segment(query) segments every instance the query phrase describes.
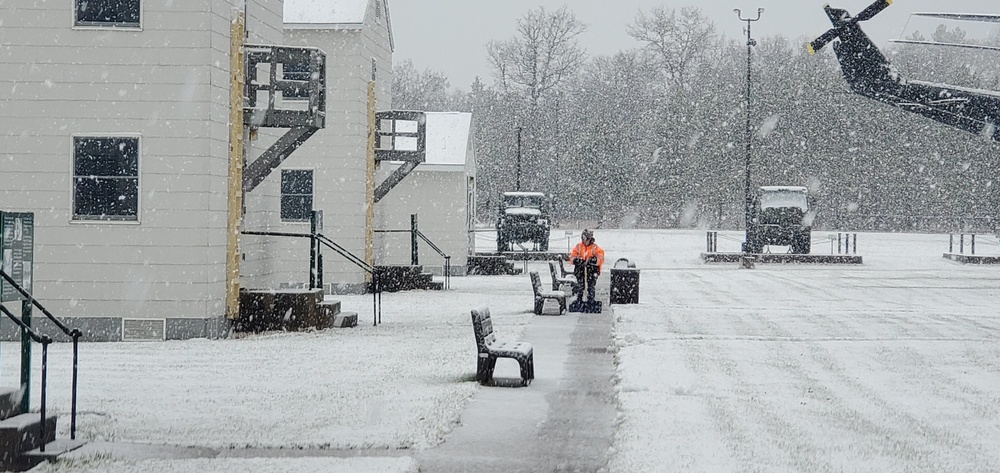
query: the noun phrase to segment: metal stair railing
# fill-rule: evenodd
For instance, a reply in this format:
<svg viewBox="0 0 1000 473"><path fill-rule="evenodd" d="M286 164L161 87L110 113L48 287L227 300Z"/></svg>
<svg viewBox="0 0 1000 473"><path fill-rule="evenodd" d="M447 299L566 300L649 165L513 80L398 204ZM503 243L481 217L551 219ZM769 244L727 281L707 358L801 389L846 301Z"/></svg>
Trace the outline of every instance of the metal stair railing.
<svg viewBox="0 0 1000 473"><path fill-rule="evenodd" d="M41 419L40 432L40 451L45 452L46 426L46 410L48 347L52 342L51 338L45 335L39 335L12 313L5 307L0 304L0 310L22 329L22 333L26 334L33 340L42 345L42 372L40 402L40 415ZM75 409L74 411L74 420L75 418Z"/></svg>
<svg viewBox="0 0 1000 473"><path fill-rule="evenodd" d="M418 230L414 230L415 234L425 242L436 252L445 259L443 270L445 281L445 289L450 289L451 268L450 263L451 257L446 254L421 232Z"/></svg>
<svg viewBox="0 0 1000 473"><path fill-rule="evenodd" d="M321 233L310 233L306 234L302 233L276 232L246 231L240 233L247 235L284 237L301 238L307 238L320 243L336 252L353 264L357 266L372 276L373 312L373 322L376 327L381 322L381 289L380 276L374 267L366 263L366 262ZM315 265L310 271L316 271Z"/></svg>
<svg viewBox="0 0 1000 473"><path fill-rule="evenodd" d="M79 340L82 335L81 331L75 328L71 329L64 324L25 290L12 278L4 271L0 269L0 276L23 296L31 304L41 310L46 317L50 320L65 334L71 337L73 342L73 353L71 407L71 439L76 439L77 399L78 389L78 352ZM40 338L25 324L3 307L3 312L25 331L33 340L43 345L42 391L41 396L43 431L44 435L45 390L46 382L47 345L52 343L52 339L44 335Z"/></svg>

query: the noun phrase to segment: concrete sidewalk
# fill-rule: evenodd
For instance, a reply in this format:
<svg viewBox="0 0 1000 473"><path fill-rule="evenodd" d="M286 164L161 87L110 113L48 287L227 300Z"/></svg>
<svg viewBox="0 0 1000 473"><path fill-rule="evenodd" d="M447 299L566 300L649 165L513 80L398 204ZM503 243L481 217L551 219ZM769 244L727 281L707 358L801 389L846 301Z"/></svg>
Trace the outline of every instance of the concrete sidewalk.
<svg viewBox="0 0 1000 473"><path fill-rule="evenodd" d="M608 303L608 279L602 277L604 284L598 284L598 298L603 299L604 311L600 314L571 313L560 316L536 316L521 339L534 345L536 378L528 388L485 386L476 394L462 415L461 425L448 436L443 444L416 454L422 472L444 473L474 471L487 473L530 472L594 472L605 471L613 435L612 424L617 414L612 391L612 378L614 374L613 354L608 350L611 341L612 311ZM518 376L517 364L512 360L500 359L495 374L499 384L512 384Z"/></svg>

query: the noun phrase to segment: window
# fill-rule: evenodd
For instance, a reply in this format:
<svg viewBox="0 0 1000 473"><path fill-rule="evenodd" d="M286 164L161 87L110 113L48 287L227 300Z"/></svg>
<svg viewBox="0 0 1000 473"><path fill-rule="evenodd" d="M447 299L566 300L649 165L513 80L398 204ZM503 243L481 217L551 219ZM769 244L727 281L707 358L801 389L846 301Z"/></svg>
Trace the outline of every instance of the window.
<svg viewBox="0 0 1000 473"><path fill-rule="evenodd" d="M309 221L313 207L313 170L282 170L281 179L281 220L286 221Z"/></svg>
<svg viewBox="0 0 1000 473"><path fill-rule="evenodd" d="M309 81L311 77L310 65L308 62L300 63L286 63L282 63L283 80ZM308 88L295 88L297 89L283 91L281 96L285 99L309 99L309 92Z"/></svg>
<svg viewBox="0 0 1000 473"><path fill-rule="evenodd" d="M74 220L99 220L138 221L139 163L139 137L74 137L73 215Z"/></svg>
<svg viewBox="0 0 1000 473"><path fill-rule="evenodd" d="M91 26L136 28L140 27L141 0L75 0L75 26Z"/></svg>

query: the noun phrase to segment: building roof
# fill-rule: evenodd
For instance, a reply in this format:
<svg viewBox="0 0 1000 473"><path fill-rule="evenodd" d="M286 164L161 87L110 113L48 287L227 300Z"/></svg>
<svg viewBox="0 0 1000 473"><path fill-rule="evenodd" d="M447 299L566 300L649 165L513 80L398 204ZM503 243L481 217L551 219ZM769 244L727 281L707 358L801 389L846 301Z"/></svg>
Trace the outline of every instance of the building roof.
<svg viewBox="0 0 1000 473"><path fill-rule="evenodd" d="M329 25L342 24L363 24L370 0L285 0L283 21L287 24L325 24Z"/></svg>
<svg viewBox="0 0 1000 473"><path fill-rule="evenodd" d="M468 156L467 156L471 130L471 124L472 114L464 112L426 112L426 131L427 135L425 164L466 165Z"/></svg>

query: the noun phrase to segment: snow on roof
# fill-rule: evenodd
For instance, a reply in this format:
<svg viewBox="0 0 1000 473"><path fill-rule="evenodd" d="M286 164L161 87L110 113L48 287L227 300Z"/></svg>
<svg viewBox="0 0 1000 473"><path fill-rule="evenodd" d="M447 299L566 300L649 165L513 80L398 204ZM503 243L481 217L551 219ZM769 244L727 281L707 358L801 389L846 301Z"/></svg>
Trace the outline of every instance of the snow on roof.
<svg viewBox="0 0 1000 473"><path fill-rule="evenodd" d="M363 24L369 0L284 0L284 23L289 24Z"/></svg>
<svg viewBox="0 0 1000 473"><path fill-rule="evenodd" d="M809 188L802 186L761 186L760 190L767 192L807 192Z"/></svg>
<svg viewBox="0 0 1000 473"><path fill-rule="evenodd" d="M426 112L426 130L427 136L425 164L436 164L465 165L467 161L467 156L471 125L471 113L461 112Z"/></svg>

